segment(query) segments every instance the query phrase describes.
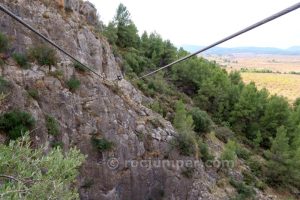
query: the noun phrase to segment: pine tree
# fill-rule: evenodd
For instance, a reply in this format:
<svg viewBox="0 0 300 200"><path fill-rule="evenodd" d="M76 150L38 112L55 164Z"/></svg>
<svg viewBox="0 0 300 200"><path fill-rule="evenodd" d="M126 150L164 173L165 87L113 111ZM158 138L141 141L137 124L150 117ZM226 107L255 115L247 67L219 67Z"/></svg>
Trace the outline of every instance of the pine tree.
<svg viewBox="0 0 300 200"><path fill-rule="evenodd" d="M259 148L262 141L262 136L260 131L257 131L256 134L256 136L254 140L253 140L255 148L258 149Z"/></svg>
<svg viewBox="0 0 300 200"><path fill-rule="evenodd" d="M198 150L198 146L195 138L195 134L193 130L194 127L193 122L192 116L188 114L182 101L178 101L176 104L176 111L173 123L175 128L178 132L178 136L176 140L175 144L180 151L182 155L191 155L195 153L197 154L199 152Z"/></svg>
<svg viewBox="0 0 300 200"><path fill-rule="evenodd" d="M229 140L226 144L224 150L221 155L221 159L224 161L231 161L235 163L235 162L237 158L236 152L237 146L236 142L232 140Z"/></svg>
<svg viewBox="0 0 300 200"><path fill-rule="evenodd" d="M275 138L271 140L271 146L270 150L267 154L268 159L267 166L268 170L267 171L267 175L269 183L279 186L280 185L287 182L287 178L289 173L289 163L290 153L289 138L287 137L287 133L286 128L282 126L277 129L276 137Z"/></svg>

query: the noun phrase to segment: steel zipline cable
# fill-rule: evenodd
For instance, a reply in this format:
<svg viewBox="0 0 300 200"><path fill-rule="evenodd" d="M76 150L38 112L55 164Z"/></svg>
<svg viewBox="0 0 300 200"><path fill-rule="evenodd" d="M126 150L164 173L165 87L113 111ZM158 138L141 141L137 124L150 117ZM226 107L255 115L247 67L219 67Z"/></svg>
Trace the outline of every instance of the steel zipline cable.
<svg viewBox="0 0 300 200"><path fill-rule="evenodd" d="M277 13L258 22L241 30L214 43L202 49L175 61L162 67L144 75L136 79L142 79L146 77L154 74L164 69L172 66L176 64L186 60L196 55L214 47L218 45L234 38L251 30L256 28L260 26L276 19L293 11L299 8L300 8L300 2L299 2L294 5L287 8Z"/></svg>
<svg viewBox="0 0 300 200"><path fill-rule="evenodd" d="M90 71L96 75L101 78L103 78L103 77L92 69L87 66L81 62L73 56L67 52L59 46L45 36L40 33L35 29L31 26L25 22L17 16L2 5L0 3L0 10L2 11L24 26L33 32L41 38L63 53L76 62L77 62L85 68Z"/></svg>

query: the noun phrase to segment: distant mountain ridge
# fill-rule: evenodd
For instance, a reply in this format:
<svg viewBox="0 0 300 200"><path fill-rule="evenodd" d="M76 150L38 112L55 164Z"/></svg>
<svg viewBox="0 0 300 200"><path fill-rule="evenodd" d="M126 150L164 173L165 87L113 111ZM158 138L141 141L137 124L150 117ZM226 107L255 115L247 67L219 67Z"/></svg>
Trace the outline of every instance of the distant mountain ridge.
<svg viewBox="0 0 300 200"><path fill-rule="evenodd" d="M233 48L219 47L215 47L203 53L204 54L213 54L224 55L242 53L261 54L283 55L300 55L300 46L292 46L292 47L285 49L276 48L272 47L237 47ZM205 46L189 45L182 45L181 47L185 50L192 53L197 51L204 47Z"/></svg>

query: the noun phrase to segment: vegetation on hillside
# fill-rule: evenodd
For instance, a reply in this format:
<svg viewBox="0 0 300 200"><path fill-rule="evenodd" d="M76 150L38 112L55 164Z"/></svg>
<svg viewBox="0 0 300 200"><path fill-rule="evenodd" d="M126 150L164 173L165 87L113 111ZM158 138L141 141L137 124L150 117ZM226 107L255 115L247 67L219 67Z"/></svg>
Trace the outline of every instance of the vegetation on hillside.
<svg viewBox="0 0 300 200"><path fill-rule="evenodd" d="M300 105L290 106L286 98L275 95L270 95L266 89L259 90L254 83L244 84L239 73L235 72L228 73L214 62L209 61L202 58L196 57L190 59L142 80L134 80L134 78L160 67L188 54L184 49L177 49L169 40L164 40L156 33L150 33L144 32L140 37L136 27L131 19L130 14L122 3L117 10L116 16L104 29L103 33L114 48L115 55L123 58L127 78L148 96L155 98L155 103L149 106L160 113L167 119L174 122L175 127L179 133L175 146L185 155L190 155L196 153L198 148L197 141L213 128L217 137L222 138L225 143L229 139L226 150L223 154L223 158L235 159L236 155L251 163L252 157L250 153L251 149L265 158L265 163L258 166L250 165L253 174L259 174L260 183L267 183L274 186L290 188L292 186L299 189L300 173L299 153L300 149L299 143L300 139ZM242 150L234 144L242 143L250 150Z"/></svg>

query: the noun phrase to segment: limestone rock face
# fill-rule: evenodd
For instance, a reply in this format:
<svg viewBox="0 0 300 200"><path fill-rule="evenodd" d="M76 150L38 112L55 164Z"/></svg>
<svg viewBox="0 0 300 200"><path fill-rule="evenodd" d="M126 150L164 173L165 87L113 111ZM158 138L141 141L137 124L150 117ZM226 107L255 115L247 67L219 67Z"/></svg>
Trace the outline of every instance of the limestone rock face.
<svg viewBox="0 0 300 200"><path fill-rule="evenodd" d="M230 199L225 190L216 185L218 177L215 173L208 173L200 160L191 177L183 176L184 169L173 164L164 166L159 165L158 161L193 160L195 158L180 156L172 146L172 139L176 137L176 133L170 122L166 121L158 114L142 105L143 95L126 80L116 81L117 76L122 74L107 41L93 31L98 20L94 6L90 3L77 0L65 0L64 5L67 11L63 10L51 1L43 0L2 0L1 2L9 9L71 54L104 76L104 80L90 73L80 73L75 71L70 60L64 55L59 52L60 64L52 67L51 72L46 68L33 63L31 68L25 70L18 67L11 58L0 70L0 74L11 83L11 93L0 105L0 114L16 108L30 112L37 121L36 128L32 133L32 138L37 145L50 144L56 140L63 143L63 148L66 152L72 146L76 146L87 156L87 160L82 167L78 179L78 189L82 200L114 200L169 199L176 200L189 199L193 200L200 199ZM21 52L41 42L35 35L7 16L0 12L0 30L11 37L12 52ZM56 118L60 126L61 133L56 139L48 134L45 125L45 115L50 115ZM91 144L91 137L105 138L114 144L112 150L101 152ZM75 77L81 81L81 87L73 93L66 88L66 81L71 77ZM26 90L31 88L38 90L39 94L37 99L30 98ZM6 138L0 132L0 142ZM56 72L60 72L60 76L54 76Z"/></svg>
<svg viewBox="0 0 300 200"><path fill-rule="evenodd" d="M48 0L36 1L23 0L9 1L4 0L4 5L10 10L44 35L60 46L69 53L75 57L80 59L83 63L94 69L97 73L104 74L107 79L114 80L121 74L119 67L117 64L107 41L100 38L101 36L94 33L96 22L98 19L96 13L97 12L90 2L83 2L76 0L69 0L65 1L65 7L75 11L71 12L65 11L58 8L57 3ZM17 52L29 48L33 45L43 42L42 40L6 15L0 13L1 20L0 25L0 30L10 36L12 43L12 49ZM69 58L59 52L62 62L71 62ZM80 8L80 12L76 12L77 8ZM52 2L50 3L42 3L44 2Z"/></svg>
<svg viewBox="0 0 300 200"><path fill-rule="evenodd" d="M64 0L64 8L68 11L79 11L80 3L78 0Z"/></svg>
<svg viewBox="0 0 300 200"><path fill-rule="evenodd" d="M97 16L97 11L94 5L91 3L87 1L85 1L85 2L81 4L80 9L80 13L82 13L85 17L86 15L86 19L89 24L96 25L98 23Z"/></svg>

